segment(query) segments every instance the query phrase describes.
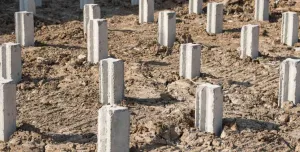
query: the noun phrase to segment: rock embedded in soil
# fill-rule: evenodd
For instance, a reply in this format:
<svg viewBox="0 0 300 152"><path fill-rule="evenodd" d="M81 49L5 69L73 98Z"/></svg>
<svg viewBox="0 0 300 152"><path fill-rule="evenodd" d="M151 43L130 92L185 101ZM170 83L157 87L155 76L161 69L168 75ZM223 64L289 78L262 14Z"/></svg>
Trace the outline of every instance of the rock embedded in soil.
<svg viewBox="0 0 300 152"><path fill-rule="evenodd" d="M282 123L287 123L289 120L289 115L288 114L284 114L280 116L279 116L278 120Z"/></svg>

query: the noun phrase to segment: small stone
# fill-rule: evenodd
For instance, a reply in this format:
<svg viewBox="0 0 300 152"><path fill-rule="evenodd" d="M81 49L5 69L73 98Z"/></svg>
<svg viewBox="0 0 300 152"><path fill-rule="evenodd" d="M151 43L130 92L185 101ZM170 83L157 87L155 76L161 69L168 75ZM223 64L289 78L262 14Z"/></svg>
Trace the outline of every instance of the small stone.
<svg viewBox="0 0 300 152"><path fill-rule="evenodd" d="M223 130L220 136L222 138L226 138L227 136L227 134L225 130Z"/></svg>
<svg viewBox="0 0 300 152"><path fill-rule="evenodd" d="M11 145L19 145L21 143L20 139L16 139L14 138L10 140L9 143Z"/></svg>
<svg viewBox="0 0 300 152"><path fill-rule="evenodd" d="M241 104L241 100L240 100L239 96L231 94L229 94L227 95L230 102L234 104L238 104L236 105Z"/></svg>
<svg viewBox="0 0 300 152"><path fill-rule="evenodd" d="M296 152L299 152L300 150L300 144L298 144L295 149Z"/></svg>
<svg viewBox="0 0 300 152"><path fill-rule="evenodd" d="M289 136L297 140L299 140L300 138L300 130L295 130L287 134L289 135ZM279 129L282 130L282 128ZM299 144L298 147L299 146L300 146ZM300 148L300 147L299 147L299 148Z"/></svg>
<svg viewBox="0 0 300 152"><path fill-rule="evenodd" d="M275 39L274 39L272 43L272 45L279 44L281 43L279 42L281 42L279 38Z"/></svg>
<svg viewBox="0 0 300 152"><path fill-rule="evenodd" d="M271 130L270 133L277 134L278 134L277 131L278 130Z"/></svg>
<svg viewBox="0 0 300 152"><path fill-rule="evenodd" d="M213 140L212 144L213 146L217 146L217 147L221 145L221 142L217 140Z"/></svg>
<svg viewBox="0 0 300 152"><path fill-rule="evenodd" d="M192 141L197 139L197 134L195 133L190 133L190 135L188 137L189 140Z"/></svg>
<svg viewBox="0 0 300 152"><path fill-rule="evenodd" d="M264 107L268 109L270 109L272 106L269 104L264 104Z"/></svg>
<svg viewBox="0 0 300 152"><path fill-rule="evenodd" d="M38 63L43 63L46 59L41 57L37 57L36 60Z"/></svg>
<svg viewBox="0 0 300 152"><path fill-rule="evenodd" d="M237 123L236 123L234 124L229 128L233 131L237 131L238 129Z"/></svg>
<svg viewBox="0 0 300 152"><path fill-rule="evenodd" d="M300 47L300 43L298 42L294 44L294 47Z"/></svg>
<svg viewBox="0 0 300 152"><path fill-rule="evenodd" d="M7 146L5 142L1 142L3 143L0 143L0 151L7 151Z"/></svg>
<svg viewBox="0 0 300 152"><path fill-rule="evenodd" d="M289 110L293 108L294 106L294 104L293 103L289 101L286 101L282 103L283 105L282 106L284 110Z"/></svg>
<svg viewBox="0 0 300 152"><path fill-rule="evenodd" d="M72 143L68 143L67 145L71 148L75 148L76 146L76 145Z"/></svg>
<svg viewBox="0 0 300 152"><path fill-rule="evenodd" d="M278 120L282 123L285 123L289 121L289 115L288 114L284 114L280 116L279 116Z"/></svg>
<svg viewBox="0 0 300 152"><path fill-rule="evenodd" d="M300 47L297 47L293 49L297 52L300 52Z"/></svg>
<svg viewBox="0 0 300 152"><path fill-rule="evenodd" d="M158 78L157 81L159 83L163 84L167 84L167 80L165 79Z"/></svg>
<svg viewBox="0 0 300 152"><path fill-rule="evenodd" d="M194 128L190 128L191 133L192 132L194 132L198 129Z"/></svg>
<svg viewBox="0 0 300 152"><path fill-rule="evenodd" d="M82 54L80 54L77 58L78 60L82 62L83 61L86 59L86 55Z"/></svg>
<svg viewBox="0 0 300 152"><path fill-rule="evenodd" d="M184 97L180 96L176 98L178 99L176 100L180 101L184 101L186 99Z"/></svg>
<svg viewBox="0 0 300 152"><path fill-rule="evenodd" d="M39 101L43 104L47 104L45 105L50 104L48 100L45 98L43 98Z"/></svg>
<svg viewBox="0 0 300 152"><path fill-rule="evenodd" d="M42 64L51 65L55 63L55 61L49 60L42 57L37 57L36 60L36 62Z"/></svg>
<svg viewBox="0 0 300 152"><path fill-rule="evenodd" d="M180 135L184 132L178 127L175 127L175 130L176 134Z"/></svg>

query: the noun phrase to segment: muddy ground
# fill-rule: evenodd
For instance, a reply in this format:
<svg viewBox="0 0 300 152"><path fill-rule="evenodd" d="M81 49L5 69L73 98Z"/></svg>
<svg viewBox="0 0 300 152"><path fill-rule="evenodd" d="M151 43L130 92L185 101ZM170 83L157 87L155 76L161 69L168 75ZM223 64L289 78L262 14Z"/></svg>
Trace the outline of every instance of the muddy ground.
<svg viewBox="0 0 300 152"><path fill-rule="evenodd" d="M102 16L108 20L109 36L109 52L110 56L125 60L125 64L126 106L130 108L131 116L130 146L132 151L254 151L300 151L300 106L287 105L282 109L277 108L279 77L279 65L282 60L289 57L300 58L300 52L296 52L293 48L280 44L281 16L282 11L300 8L300 2L280 0L277 5L271 0L270 5L270 22L258 22L253 20L253 11L254 2L247 0L236 1L228 5L224 11L224 33L216 35L209 35L205 32L206 22L206 1L204 5L204 15L189 15L187 1L181 0L157 0L155 4L155 23L138 25L138 6L130 6L129 1L122 1L118 4L113 4L107 0L94 0L101 8ZM17 86L17 106L18 112L17 123L18 129L7 143L0 143L0 151L95 151L97 138L97 110L102 106L99 102L98 65L92 65L86 62L86 41L83 33L82 12L79 8L79 0L43 0L43 8L37 8L37 15L35 19L35 34L36 46L23 48L22 52L23 72L23 79ZM224 108L223 131L220 137L207 133L197 131L194 127L194 102L196 85L206 82L221 85L224 91ZM194 42L202 45L201 69L201 77L188 81L179 77L179 45L186 42ZM175 46L169 51L162 49L157 49L157 25L158 11L166 9L176 10L177 22L176 27L177 33ZM260 25L260 57L255 60L248 59L240 60L238 50L240 39L240 31L242 26L251 23ZM18 11L18 5L15 0L0 0L0 43L15 41L14 28L14 12Z"/></svg>

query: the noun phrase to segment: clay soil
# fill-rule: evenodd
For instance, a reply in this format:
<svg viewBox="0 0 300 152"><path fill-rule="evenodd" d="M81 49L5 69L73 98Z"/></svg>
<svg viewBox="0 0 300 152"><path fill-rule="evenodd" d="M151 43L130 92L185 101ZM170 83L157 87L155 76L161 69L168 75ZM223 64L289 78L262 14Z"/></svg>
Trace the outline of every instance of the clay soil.
<svg viewBox="0 0 300 152"><path fill-rule="evenodd" d="M292 10L300 7L300 2L280 0L276 6L274 0L270 0L270 22L258 22L253 20L253 11L254 1L248 0L233 1L224 9L224 33L216 35L208 35L205 30L206 26L206 1L204 5L204 15L189 15L187 1L173 0L157 0L155 4L155 23L138 25L138 6L130 6L129 0L114 4L106 0L95 0L101 7L102 17L108 20L109 36L109 52L110 56L124 60L125 64L125 92L126 98L122 105L128 107L131 113L130 151L240 151L295 151L300 150L300 105L286 104L283 109L278 108L279 63L289 57L295 58L300 57L300 52L294 51L294 48L280 44L281 18L282 11ZM37 8L37 15L35 19L35 47L27 47L22 49L23 79L17 86L17 130L6 143L0 141L0 151L52 151L95 151L97 144L97 110L102 106L99 102L99 74L98 65L93 65L86 62L87 46L83 31L82 12L79 8L79 0L43 0L43 8ZM200 132L194 127L194 109L195 89L197 84L208 83L222 85L224 93L224 108L223 131L220 137L208 133ZM202 45L201 65L201 76L190 81L179 78L179 44L187 42L198 43ZM157 25L158 11L168 9L176 11L177 20L176 27L177 32L175 46L170 49L162 48L157 46ZM240 27L247 24L258 24L260 28L260 57L255 60L247 59L243 60L239 58ZM14 0L0 0L0 43L15 41L14 28L14 12L18 11L18 3Z"/></svg>

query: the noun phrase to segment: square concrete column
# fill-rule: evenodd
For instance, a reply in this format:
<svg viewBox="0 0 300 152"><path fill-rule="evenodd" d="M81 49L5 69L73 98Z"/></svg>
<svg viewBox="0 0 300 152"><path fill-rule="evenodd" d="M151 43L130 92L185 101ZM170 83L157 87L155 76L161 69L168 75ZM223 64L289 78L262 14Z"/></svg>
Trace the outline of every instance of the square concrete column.
<svg viewBox="0 0 300 152"><path fill-rule="evenodd" d="M132 6L137 5L139 5L139 0L131 0L131 4Z"/></svg>
<svg viewBox="0 0 300 152"><path fill-rule="evenodd" d="M97 151L100 152L129 152L130 132L130 114L127 108L113 105L104 105L98 112L98 146Z"/></svg>
<svg viewBox="0 0 300 152"><path fill-rule="evenodd" d="M201 64L200 60L201 54L201 46L198 44L186 43L188 44L181 44L180 49L180 70L179 75L187 79L192 79L198 76L200 76L200 70Z"/></svg>
<svg viewBox="0 0 300 152"><path fill-rule="evenodd" d="M174 44L176 36L176 13L173 11L161 11L160 13L159 11L158 28L159 35L158 38L158 43L163 46L172 47Z"/></svg>
<svg viewBox="0 0 300 152"><path fill-rule="evenodd" d="M286 12L282 14L282 21L281 38L281 42L289 46L293 46L294 44L298 42L298 36L299 20L298 16L296 12Z"/></svg>
<svg viewBox="0 0 300 152"><path fill-rule="evenodd" d="M103 19L91 19L93 20L89 20L87 31L87 44L88 54L87 56L88 62L95 63L93 64L99 63L99 61L108 57L108 35L107 20Z"/></svg>
<svg viewBox="0 0 300 152"><path fill-rule="evenodd" d="M15 12L15 25L16 41L18 44L19 42L21 46L33 46L34 44L34 26L33 13L31 12L24 11L20 12Z"/></svg>
<svg viewBox="0 0 300 152"><path fill-rule="evenodd" d="M253 59L255 59L258 57L259 51L259 26L257 25L253 25L249 24L242 27L241 36L241 54L240 58L245 59L247 56Z"/></svg>
<svg viewBox="0 0 300 152"><path fill-rule="evenodd" d="M189 14L195 13L196 14L201 14L202 12L202 10L203 0L189 0Z"/></svg>
<svg viewBox="0 0 300 152"><path fill-rule="evenodd" d="M16 117L17 113L16 102L16 84L11 80L4 79L0 80L0 141L2 141L7 142L12 134L16 131Z"/></svg>
<svg viewBox="0 0 300 152"><path fill-rule="evenodd" d="M300 102L300 59L290 59L290 58L283 61L280 66L280 78L279 91L279 95L278 99L279 99L278 103L279 107L282 107L283 106L283 102L290 101L292 101L295 105Z"/></svg>
<svg viewBox="0 0 300 152"><path fill-rule="evenodd" d="M212 2L214 3L208 3L207 10L207 26L206 31L211 34L215 34L222 33L223 31L223 9L224 5L222 3L218 3Z"/></svg>
<svg viewBox="0 0 300 152"><path fill-rule="evenodd" d="M21 48L20 44L16 43L5 43L1 46L0 47L0 76L5 79L10 79L14 81L14 83L19 83L17 82L21 81L22 73L21 52Z"/></svg>
<svg viewBox="0 0 300 152"><path fill-rule="evenodd" d="M84 5L89 4L94 4L94 0L80 0L80 9L83 9L84 7Z"/></svg>
<svg viewBox="0 0 300 152"><path fill-rule="evenodd" d="M43 6L42 5L42 0L35 0L35 5L39 7Z"/></svg>
<svg viewBox="0 0 300 152"><path fill-rule="evenodd" d="M100 74L100 102L103 104L109 104L113 105L114 104L119 104L124 98L124 63L123 61L118 59L108 58L109 59L104 59L100 61L100 70L99 68Z"/></svg>
<svg viewBox="0 0 300 152"><path fill-rule="evenodd" d="M139 23L145 23L154 22L154 0L139 0Z"/></svg>
<svg viewBox="0 0 300 152"><path fill-rule="evenodd" d="M88 33L87 32L87 27L89 20L96 19L100 19L101 17L101 13L100 8L98 4L88 4L84 5L84 12L83 10L84 18L84 34Z"/></svg>
<svg viewBox="0 0 300 152"><path fill-rule="evenodd" d="M36 12L36 7L35 0L19 0L19 11L23 11L32 12L34 15Z"/></svg>
<svg viewBox="0 0 300 152"><path fill-rule="evenodd" d="M222 130L223 107L223 93L221 87L217 85L207 84L202 84L197 87L196 95L195 114L195 127L199 129L201 131L207 132L214 133L218 136L221 134Z"/></svg>
<svg viewBox="0 0 300 152"><path fill-rule="evenodd" d="M269 0L255 0L255 20L262 21L269 21Z"/></svg>

